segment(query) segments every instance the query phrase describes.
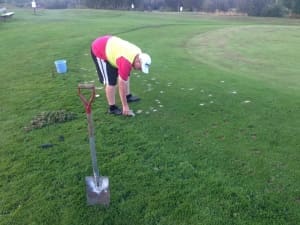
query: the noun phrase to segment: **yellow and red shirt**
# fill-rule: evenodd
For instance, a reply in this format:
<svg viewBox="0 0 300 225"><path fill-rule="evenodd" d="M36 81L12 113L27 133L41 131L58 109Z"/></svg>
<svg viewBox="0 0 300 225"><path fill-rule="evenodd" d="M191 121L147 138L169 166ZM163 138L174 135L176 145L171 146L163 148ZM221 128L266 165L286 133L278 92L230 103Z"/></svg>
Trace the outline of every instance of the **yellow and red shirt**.
<svg viewBox="0 0 300 225"><path fill-rule="evenodd" d="M129 42L115 36L106 35L98 38L93 42L91 48L96 57L108 61L110 64L118 69L118 75L124 80L128 80L132 67L134 60L137 55L141 53L141 49Z"/></svg>

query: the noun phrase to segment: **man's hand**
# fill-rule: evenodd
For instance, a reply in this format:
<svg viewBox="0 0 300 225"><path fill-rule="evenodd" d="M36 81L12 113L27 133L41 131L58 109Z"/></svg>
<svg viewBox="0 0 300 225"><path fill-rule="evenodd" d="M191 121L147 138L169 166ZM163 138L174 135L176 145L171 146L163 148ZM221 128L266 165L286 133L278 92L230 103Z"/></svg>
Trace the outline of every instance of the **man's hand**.
<svg viewBox="0 0 300 225"><path fill-rule="evenodd" d="M128 105L124 107L123 108L123 112L122 110L123 115L128 116L135 116L135 115L133 111L129 109Z"/></svg>

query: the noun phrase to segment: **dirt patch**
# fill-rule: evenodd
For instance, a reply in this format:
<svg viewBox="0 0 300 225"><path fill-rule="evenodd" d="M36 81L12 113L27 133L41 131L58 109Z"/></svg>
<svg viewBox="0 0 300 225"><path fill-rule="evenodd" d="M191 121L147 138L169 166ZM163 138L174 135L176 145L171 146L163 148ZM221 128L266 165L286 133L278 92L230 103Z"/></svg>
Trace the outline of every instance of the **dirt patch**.
<svg viewBox="0 0 300 225"><path fill-rule="evenodd" d="M35 115L28 125L24 127L24 130L28 132L35 129L39 129L45 127L49 125L58 123L62 123L76 119L76 114L72 112L68 112L64 110L61 110L57 111L50 111L38 113L36 116Z"/></svg>

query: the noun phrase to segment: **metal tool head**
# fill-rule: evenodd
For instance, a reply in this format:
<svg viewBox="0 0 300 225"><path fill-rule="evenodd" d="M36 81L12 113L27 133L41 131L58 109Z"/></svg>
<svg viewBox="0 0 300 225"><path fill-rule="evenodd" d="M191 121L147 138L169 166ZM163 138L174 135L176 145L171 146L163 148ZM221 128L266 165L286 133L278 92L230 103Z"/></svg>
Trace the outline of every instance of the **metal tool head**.
<svg viewBox="0 0 300 225"><path fill-rule="evenodd" d="M110 200L109 181L108 177L103 177L101 176L97 178L98 177L93 176L89 176L85 178L86 182L86 187L87 201L88 205L92 205L99 204L107 206L109 206Z"/></svg>

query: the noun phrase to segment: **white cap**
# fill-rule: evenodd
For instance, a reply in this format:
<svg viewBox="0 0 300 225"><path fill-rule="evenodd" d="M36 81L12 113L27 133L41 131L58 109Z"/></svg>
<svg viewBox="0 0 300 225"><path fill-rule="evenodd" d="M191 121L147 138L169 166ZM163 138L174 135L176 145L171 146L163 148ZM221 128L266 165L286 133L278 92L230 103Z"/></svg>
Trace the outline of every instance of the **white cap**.
<svg viewBox="0 0 300 225"><path fill-rule="evenodd" d="M151 58L148 54L144 53L140 53L142 54L139 54L139 58L141 65L141 71L144 73L148 74L149 72L149 68L151 64Z"/></svg>

